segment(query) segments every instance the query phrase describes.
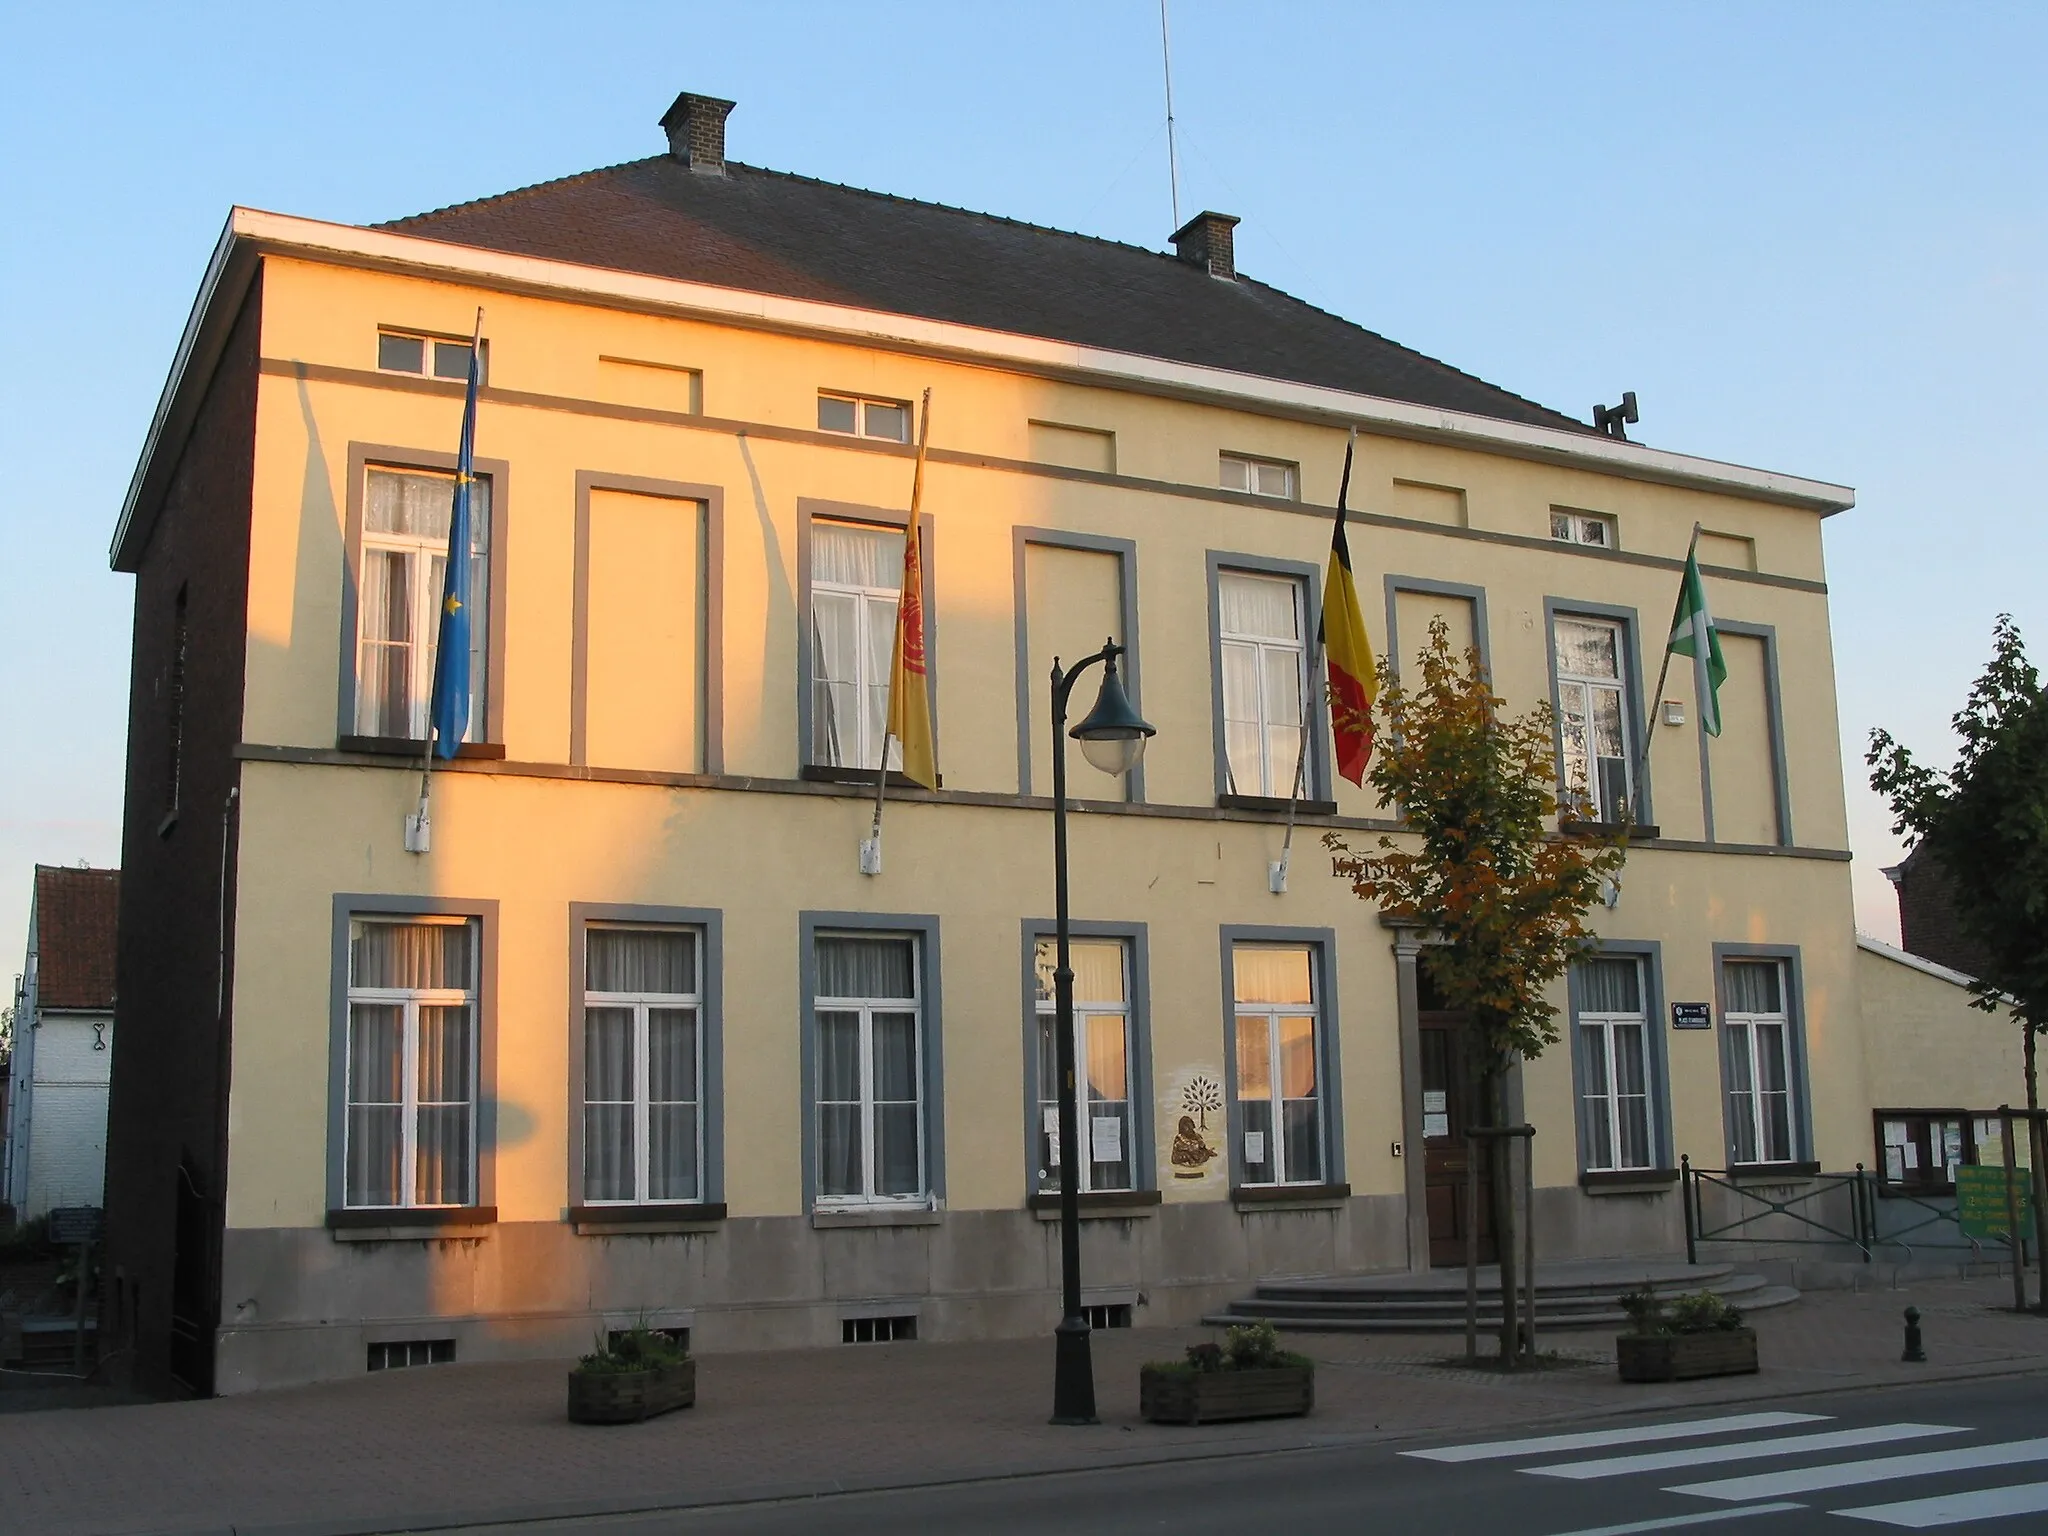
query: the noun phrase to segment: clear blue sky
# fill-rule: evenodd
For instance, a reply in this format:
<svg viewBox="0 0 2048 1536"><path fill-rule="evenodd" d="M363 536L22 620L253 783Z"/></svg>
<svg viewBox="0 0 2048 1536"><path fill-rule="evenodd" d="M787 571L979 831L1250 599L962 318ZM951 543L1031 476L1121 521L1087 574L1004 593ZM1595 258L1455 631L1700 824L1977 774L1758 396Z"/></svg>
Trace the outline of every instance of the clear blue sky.
<svg viewBox="0 0 2048 1536"><path fill-rule="evenodd" d="M1184 206L1238 213L1241 267L1320 305L1574 415L1634 388L1650 444L1856 485L1861 506L1829 522L1827 550L1862 921L1882 934L1896 921L1878 866L1898 853L1860 772L1861 741L1875 722L1942 756L1948 717L1988 655L1992 615L2009 609L2048 663L2048 431L2048 145L2048 5L1209 4L1175 0L1172 15ZM118 858L129 637L130 580L107 571L107 539L205 260L233 203L346 222L380 220L658 151L657 118L680 88L737 98L730 152L749 162L1163 248L1170 230L1156 4L1149 0L1014 4L323 4L210 6L13 5L0 12L0 541L0 664L11 727L0 760L0 944L19 954L32 863Z"/></svg>

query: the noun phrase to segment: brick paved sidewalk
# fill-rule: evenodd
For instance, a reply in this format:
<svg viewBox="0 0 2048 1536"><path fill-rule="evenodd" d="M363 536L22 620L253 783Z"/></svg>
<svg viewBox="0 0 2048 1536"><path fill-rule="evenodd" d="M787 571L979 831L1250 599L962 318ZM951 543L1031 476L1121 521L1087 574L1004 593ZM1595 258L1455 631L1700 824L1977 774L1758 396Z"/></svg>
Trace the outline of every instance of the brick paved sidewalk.
<svg viewBox="0 0 2048 1536"><path fill-rule="evenodd" d="M1317 1411L1309 1419L1188 1429L1143 1425L1136 1420L1136 1368L1146 1358L1172 1358L1200 1333L1142 1329L1095 1336L1101 1428L1050 1428L1051 1340L870 1346L701 1358L698 1407L642 1425L593 1429L565 1423L563 1364L451 1366L387 1373L338 1384L195 1402L0 1415L0 1531L70 1536L289 1528L307 1532L357 1532L689 1504L1276 1449L1630 1411L2048 1367L2048 1319L2007 1314L2009 1281L1923 1283L1901 1291L1821 1293L1756 1318L1764 1366L1761 1376L1651 1388L1622 1386L1612 1372L1612 1335L1555 1335L1544 1345L1588 1364L1509 1377L1442 1365L1463 1338L1296 1335L1289 1340L1319 1360ZM1930 1364L1902 1365L1900 1312L1910 1302L1924 1312Z"/></svg>

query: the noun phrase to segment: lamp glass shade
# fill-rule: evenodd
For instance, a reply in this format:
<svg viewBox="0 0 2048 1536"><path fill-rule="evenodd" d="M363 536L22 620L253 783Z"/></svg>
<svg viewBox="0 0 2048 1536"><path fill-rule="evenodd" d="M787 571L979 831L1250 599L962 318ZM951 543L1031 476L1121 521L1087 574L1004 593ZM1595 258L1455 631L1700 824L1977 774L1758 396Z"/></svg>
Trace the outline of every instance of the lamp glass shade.
<svg viewBox="0 0 2048 1536"><path fill-rule="evenodd" d="M1155 728L1138 715L1122 685L1112 657L1107 663L1098 697L1088 716L1071 728L1069 734L1081 744L1083 755L1092 766L1115 777L1128 772L1140 761Z"/></svg>

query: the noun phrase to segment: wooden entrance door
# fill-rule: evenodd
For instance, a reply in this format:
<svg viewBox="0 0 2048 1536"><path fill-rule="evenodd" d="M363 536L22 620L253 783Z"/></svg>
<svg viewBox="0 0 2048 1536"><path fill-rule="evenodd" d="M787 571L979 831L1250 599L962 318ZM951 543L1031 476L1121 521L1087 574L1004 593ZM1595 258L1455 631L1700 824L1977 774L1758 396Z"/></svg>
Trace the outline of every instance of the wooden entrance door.
<svg viewBox="0 0 2048 1536"><path fill-rule="evenodd" d="M1476 1224L1479 1261L1489 1264L1497 1259L1492 1217L1488 1143L1480 1143L1478 1204L1470 1208L1467 1125L1485 1122L1470 1052L1465 1048L1470 1019L1458 1012L1426 1011L1419 1014L1420 1055L1423 1103L1425 1178L1431 1265L1458 1266L1466 1263L1467 1229Z"/></svg>

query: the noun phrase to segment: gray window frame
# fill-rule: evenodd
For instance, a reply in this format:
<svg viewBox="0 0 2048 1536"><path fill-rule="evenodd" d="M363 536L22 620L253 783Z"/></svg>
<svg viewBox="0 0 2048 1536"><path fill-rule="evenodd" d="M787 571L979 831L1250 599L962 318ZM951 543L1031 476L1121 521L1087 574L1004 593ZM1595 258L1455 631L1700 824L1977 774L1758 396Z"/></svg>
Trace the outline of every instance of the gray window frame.
<svg viewBox="0 0 2048 1536"><path fill-rule="evenodd" d="M724 772L723 721L724 492L722 487L578 469L575 478L575 518L571 648L569 764L582 767L587 761L591 505L593 491L607 491L694 504L702 508L703 609L699 616L699 653L702 665L699 704L704 744L701 771L710 776Z"/></svg>
<svg viewBox="0 0 2048 1536"><path fill-rule="evenodd" d="M567 1207L584 1209L584 1146L585 1006L589 927L619 924L693 930L699 937L699 1036L700 1194L697 1202L660 1202L643 1199L592 1207L595 1212L631 1212L724 1203L723 913L722 909L636 904L573 902L569 903L569 1019Z"/></svg>
<svg viewBox="0 0 2048 1536"><path fill-rule="evenodd" d="M806 1215L915 1208L909 1201L877 1202L871 1207L836 1204L820 1209L818 1193L815 1085L816 1061L817 938L822 934L848 932L915 937L920 995L921 1086L928 1209L942 1209L945 1196L943 1036L939 919L938 915L805 910L798 913L800 1078L798 1094L801 1134L803 1208Z"/></svg>
<svg viewBox="0 0 2048 1536"><path fill-rule="evenodd" d="M337 744L344 745L383 739L360 737L355 731L364 504L368 471L374 468L454 474L458 457L453 453L352 441L347 444L348 482L346 492L336 719ZM483 723L465 749L493 748L502 753L504 720L506 635L506 535L509 524L510 472L509 461L478 456L473 461L477 477L490 483L488 634L488 675L485 681Z"/></svg>
<svg viewBox="0 0 2048 1536"><path fill-rule="evenodd" d="M811 528L815 520L862 524L908 534L909 511L799 496L796 505L795 559L796 563L797 759L801 769L828 774L848 773L866 777L874 771L843 765L820 764L813 756L812 574ZM933 515L921 512L919 522L922 539L922 591L924 603L928 693L935 759L943 760L938 684L943 658L935 593L935 569L938 559Z"/></svg>
<svg viewBox="0 0 2048 1536"><path fill-rule="evenodd" d="M1578 1047L1578 1020L1583 1007L1581 974L1577 963L1569 969L1567 983L1569 1040L1579 1173L1618 1177L1667 1173L1675 1169L1669 1062L1668 1022L1662 973L1662 948L1660 940L1601 939L1587 959L1624 958L1639 962L1646 1033L1646 1071L1650 1096L1652 1169L1594 1170L1589 1167L1590 1129L1586 1119L1584 1074Z"/></svg>
<svg viewBox="0 0 2048 1536"><path fill-rule="evenodd" d="M1132 704L1142 715L1142 677L1137 548L1134 540L1019 524L1012 529L1013 565L1013 598L1017 717L1018 795L1032 796L1031 743L1033 690L1049 690L1049 677L1031 677L1027 575L1027 549L1031 545L1116 555L1119 565L1119 605L1125 652L1120 662L1121 679ZM1129 803L1145 801L1145 767L1142 761L1124 776ZM1076 709L1069 710L1076 721L1092 702L1093 694Z"/></svg>
<svg viewBox="0 0 2048 1536"><path fill-rule="evenodd" d="M1226 1130L1229 1141L1228 1160L1233 1191L1248 1187L1264 1191L1307 1190L1346 1185L1345 1150L1335 928L1225 924L1219 928ZM1323 1123L1325 1166L1322 1185L1260 1183L1247 1186L1242 1133L1236 1110L1239 1098L1235 1029L1236 1012L1234 947L1239 944L1306 947L1310 950L1313 980L1317 990L1319 1080L1325 1096Z"/></svg>
<svg viewBox="0 0 2048 1536"><path fill-rule="evenodd" d="M1797 945L1717 943L1712 946L1715 999L1715 1049L1720 1072L1720 1114L1723 1124L1725 1166L1746 1169L1798 1169L1813 1163L1813 1124L1801 947ZM1788 1030L1790 1034L1791 1104L1793 1112L1793 1158L1790 1163L1736 1163L1736 1131L1728 1116L1731 1076L1726 1043L1726 1005L1725 966L1729 960L1774 960L1780 962Z"/></svg>
<svg viewBox="0 0 2048 1536"><path fill-rule="evenodd" d="M1491 674L1491 651L1486 589L1482 586L1393 573L1384 577L1384 598L1386 614L1387 654L1385 659L1398 678L1404 661L1399 632L1397 597L1399 593L1456 598L1470 601L1473 606L1474 642L1483 664Z"/></svg>
<svg viewBox="0 0 2048 1536"><path fill-rule="evenodd" d="M332 897L326 1159L327 1210L331 1213L390 1212L396 1227L420 1220L446 1220L451 1210L476 1214L480 1220L496 1216L495 1158L497 1135L497 1010L498 904L497 900L367 893L337 893ZM350 938L351 920L357 917L462 917L477 924L477 1023L474 1154L474 1207L351 1207L346 1204L346 1151Z"/></svg>
<svg viewBox="0 0 2048 1536"><path fill-rule="evenodd" d="M1070 936L1079 939L1111 939L1123 943L1127 958L1129 1076L1131 1100L1132 1192L1158 1190L1157 1156L1153 1135L1148 926L1144 923L1069 921ZM1023 1172L1026 1201L1043 1193L1037 1183L1036 1129L1040 1098L1035 959L1036 943L1056 937L1056 920L1028 917L1021 926L1024 1079Z"/></svg>
<svg viewBox="0 0 2048 1536"><path fill-rule="evenodd" d="M1562 721L1561 694L1556 652L1556 624L1558 619L1587 619L1614 623L1622 627L1621 652L1624 698L1624 721L1630 732L1628 747L1631 776L1641 825L1656 824L1651 755L1643 749L1648 739L1644 677L1641 653L1642 631L1639 612L1635 607L1547 596L1544 600L1546 666L1552 710ZM1564 768L1561 727L1553 733L1554 781L1562 792Z"/></svg>
<svg viewBox="0 0 2048 1536"><path fill-rule="evenodd" d="M1225 572L1290 579L1300 584L1303 606L1304 727L1311 733L1302 800L1326 803L1334 801L1334 777L1329 756L1330 731L1326 691L1316 670L1319 657L1315 634L1322 611L1321 570L1313 563L1212 549L1205 553L1208 603L1208 638L1211 668L1211 716L1215 787L1219 801L1229 795L1232 804L1268 802L1284 806L1289 797L1249 794L1231 790L1225 729L1220 593L1220 581Z"/></svg>

